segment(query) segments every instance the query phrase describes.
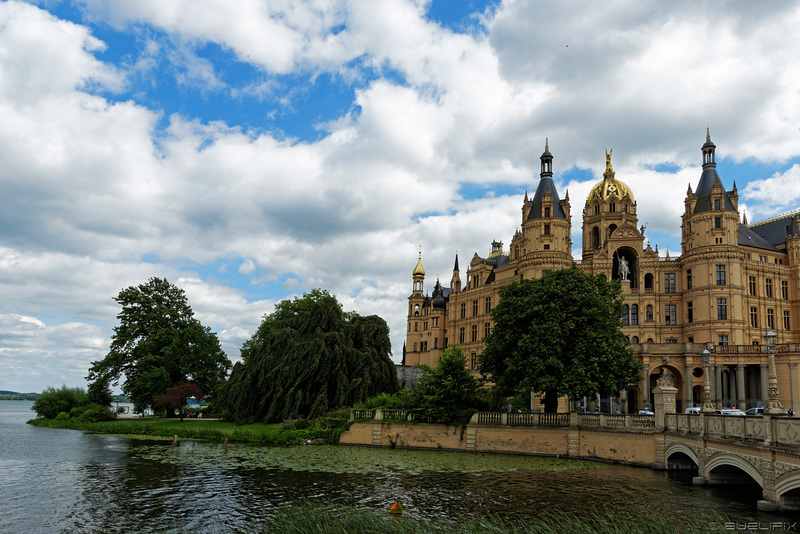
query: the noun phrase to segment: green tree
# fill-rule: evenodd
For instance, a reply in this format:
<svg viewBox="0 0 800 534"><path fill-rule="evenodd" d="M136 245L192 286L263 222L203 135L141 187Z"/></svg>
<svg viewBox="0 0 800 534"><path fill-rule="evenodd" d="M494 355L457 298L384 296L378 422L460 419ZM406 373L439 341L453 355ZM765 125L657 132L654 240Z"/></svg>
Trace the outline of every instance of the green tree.
<svg viewBox="0 0 800 534"><path fill-rule="evenodd" d="M88 391L88 403L97 404L108 408L112 403L114 398L110 389L109 382L99 379L89 384Z"/></svg>
<svg viewBox="0 0 800 534"><path fill-rule="evenodd" d="M83 388L77 387L70 388L63 384L62 387L57 389L52 387L45 388L35 401L31 409L36 412L39 417L50 419L54 419L59 413L64 412L68 413L74 408L85 406L89 403L87 393Z"/></svg>
<svg viewBox="0 0 800 534"><path fill-rule="evenodd" d="M463 425L469 422L471 415L482 407L477 395L479 383L466 367L467 361L460 347L451 346L444 350L436 367L421 366L423 373L412 395L412 402L415 406L414 411L436 423L442 423L450 425Z"/></svg>
<svg viewBox="0 0 800 534"><path fill-rule="evenodd" d="M545 394L546 411L555 411L558 396L566 395L589 395L599 392L603 394L616 393L633 385L640 379L638 366L626 337L620 330L623 307L619 283L583 273L574 266L572 268L553 271L538 279L525 279L500 289L500 301L492 312L494 326L480 359L480 370L494 381L497 395L511 396L533 391Z"/></svg>
<svg viewBox="0 0 800 534"><path fill-rule="evenodd" d="M236 424L260 421L273 422L300 416L317 417L339 407L350 406L382 392L395 392L399 388L394 365L389 356L390 351L389 330L384 320L377 316L362 317L355 313L344 313L336 298L324 290L315 289L302 297L280 302L272 314L266 316L252 338L244 343L241 352L243 361L236 364L220 396L220 406Z"/></svg>
<svg viewBox="0 0 800 534"><path fill-rule="evenodd" d="M230 362L221 348L217 336L195 318L184 291L163 279L151 278L147 283L123 289L114 300L122 306L122 311L118 314L119 326L115 327L109 352L103 360L93 363L87 378L90 382L117 383L123 375L122 392L129 396L138 412L153 405L153 398L179 382L193 381L202 391L213 392L225 378L230 367Z"/></svg>

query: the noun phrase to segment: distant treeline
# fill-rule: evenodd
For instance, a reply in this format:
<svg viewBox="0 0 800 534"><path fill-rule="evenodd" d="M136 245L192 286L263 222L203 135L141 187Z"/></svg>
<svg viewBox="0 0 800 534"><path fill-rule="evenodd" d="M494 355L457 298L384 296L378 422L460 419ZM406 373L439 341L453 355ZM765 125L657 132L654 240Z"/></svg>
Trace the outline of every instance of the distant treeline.
<svg viewBox="0 0 800 534"><path fill-rule="evenodd" d="M6 392L2 392L0 395L0 400L24 400L35 401L39 394L37 393L20 393Z"/></svg>

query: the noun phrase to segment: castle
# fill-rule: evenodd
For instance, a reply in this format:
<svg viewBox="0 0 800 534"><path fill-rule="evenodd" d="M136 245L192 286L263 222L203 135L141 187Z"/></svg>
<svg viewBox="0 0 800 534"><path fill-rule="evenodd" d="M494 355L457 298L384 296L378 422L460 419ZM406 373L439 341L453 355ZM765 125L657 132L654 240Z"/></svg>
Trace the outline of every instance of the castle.
<svg viewBox="0 0 800 534"><path fill-rule="evenodd" d="M687 190L682 221L682 254L676 258L662 257L644 241L644 227L639 226L636 201L630 188L616 178L608 150L603 179L593 187L582 208L582 259L572 258L571 206L568 194L561 200L553 180L553 157L546 142L538 187L532 199L525 194L520 228L513 236L507 253L501 242L493 241L488 258L473 254L462 283L457 254L449 288L437 281L429 297L424 290L425 271L420 257L412 272L412 292L408 302L407 340L404 352L405 365L435 365L445 347L456 344L465 351L470 369L475 370L484 340L492 328L491 310L498 302L500 288L518 279L544 276L548 271L571 267L574 263L585 272L621 281L624 302L623 329L643 367L640 385L611 399L589 399L603 410L629 412L652 405L651 389L662 374L671 374L678 392L679 409L703 403L704 375L707 371L715 407L736 406L742 409L766 404L768 392L768 353L764 345L767 332L777 333L775 363L782 406L800 413L800 351L800 218L800 210L751 225L740 219L736 184L727 192L716 170L715 145L708 134L702 148L703 170L696 188ZM700 356L705 349L711 352L709 367L704 367Z"/></svg>

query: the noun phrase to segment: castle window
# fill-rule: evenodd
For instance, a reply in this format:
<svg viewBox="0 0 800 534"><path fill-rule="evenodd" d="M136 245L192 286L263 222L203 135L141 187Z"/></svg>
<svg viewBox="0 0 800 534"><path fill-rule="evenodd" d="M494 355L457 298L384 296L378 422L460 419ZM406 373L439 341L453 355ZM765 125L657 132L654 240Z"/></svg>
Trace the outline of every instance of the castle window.
<svg viewBox="0 0 800 534"><path fill-rule="evenodd" d="M417 352L417 343L414 343L413 346L413 352Z"/></svg>
<svg viewBox="0 0 800 534"><path fill-rule="evenodd" d="M519 257L519 247L517 246L515 246L515 259L518 259Z"/></svg>
<svg viewBox="0 0 800 534"><path fill-rule="evenodd" d="M718 335L718 345L723 346L727 346L728 344L728 335Z"/></svg>
<svg viewBox="0 0 800 534"><path fill-rule="evenodd" d="M665 343L670 344L677 344L677 339L673 338L669 338L665 340Z"/></svg>
<svg viewBox="0 0 800 534"><path fill-rule="evenodd" d="M790 313L788 310L784 310L783 315L783 324L784 330L790 330Z"/></svg>
<svg viewBox="0 0 800 534"><path fill-rule="evenodd" d="M782 297L784 300L788 300L789 296L788 287L788 282L786 281L781 281L781 291Z"/></svg>
<svg viewBox="0 0 800 534"><path fill-rule="evenodd" d="M438 338L434 338L434 347L435 349L438 348Z"/></svg>
<svg viewBox="0 0 800 534"><path fill-rule="evenodd" d="M752 296L756 296L757 292L756 277L754 276L749 276L748 284L749 294Z"/></svg>
<svg viewBox="0 0 800 534"><path fill-rule="evenodd" d="M665 293L676 293L676 288L675 273L665 273L665 282L664 289Z"/></svg>
<svg viewBox="0 0 800 534"><path fill-rule="evenodd" d="M767 278L765 281L765 287L766 297L768 298L772 298L773 296L773 283L771 278Z"/></svg>
<svg viewBox="0 0 800 534"><path fill-rule="evenodd" d="M653 282L654 278L652 274L651 273L647 273L644 278L644 282L645 290L648 291L653 291Z"/></svg>
<svg viewBox="0 0 800 534"><path fill-rule="evenodd" d="M717 298L717 310L718 320L727 320L727 298Z"/></svg>
<svg viewBox="0 0 800 534"><path fill-rule="evenodd" d="M424 321L423 324L423 331L427 331L428 329L428 321Z"/></svg>
<svg viewBox="0 0 800 534"><path fill-rule="evenodd" d="M464 327L460 327L459 336L459 341L462 345L465 341L465 329Z"/></svg>
<svg viewBox="0 0 800 534"><path fill-rule="evenodd" d="M716 285L726 285L726 270L725 265L716 265Z"/></svg>
<svg viewBox="0 0 800 534"><path fill-rule="evenodd" d="M471 352L470 359L470 367L473 371L477 369L477 356L475 352Z"/></svg>
<svg viewBox="0 0 800 534"><path fill-rule="evenodd" d="M438 327L438 317L434 317L433 320L433 325L434 327Z"/></svg>
<svg viewBox="0 0 800 534"><path fill-rule="evenodd" d="M548 217L552 216L550 214L550 209L549 207L545 207L544 210L544 217L550 218Z"/></svg>
<svg viewBox="0 0 800 534"><path fill-rule="evenodd" d="M546 250L550 250L550 245L548 244L544 244L543 249Z"/></svg>
<svg viewBox="0 0 800 534"><path fill-rule="evenodd" d="M550 235L550 226L549 224L545 224L544 227L544 235Z"/></svg>
<svg viewBox="0 0 800 534"><path fill-rule="evenodd" d="M611 202L609 206L609 211L613 213L614 212L616 211L616 207L614 202Z"/></svg>
<svg viewBox="0 0 800 534"><path fill-rule="evenodd" d="M687 305L687 322L692 323L693 321L693 306L692 302L688 302Z"/></svg>
<svg viewBox="0 0 800 534"><path fill-rule="evenodd" d="M758 312L757 307L750 307L750 323L751 327L753 327L757 328L758 326Z"/></svg>
<svg viewBox="0 0 800 534"><path fill-rule="evenodd" d="M600 213L600 208L599 204L596 204L594 207L594 214L597 215Z"/></svg>
<svg viewBox="0 0 800 534"><path fill-rule="evenodd" d="M714 228L718 229L721 228L721 217L715 217L714 220Z"/></svg>
<svg viewBox="0 0 800 534"><path fill-rule="evenodd" d="M473 300L473 307L472 312L473 310L473 316L477 316L478 314L478 300Z"/></svg>
<svg viewBox="0 0 800 534"><path fill-rule="evenodd" d="M645 318L646 322L651 322L654 320L653 317L653 306L651 305L647 305L646 308Z"/></svg>
<svg viewBox="0 0 800 534"><path fill-rule="evenodd" d="M632 336L630 340L630 343L633 344L637 344L639 343L639 339L638 336Z"/></svg>
<svg viewBox="0 0 800 534"><path fill-rule="evenodd" d="M770 330L775 328L774 311L774 310L770 308L768 309L767 310L767 326Z"/></svg>
<svg viewBox="0 0 800 534"><path fill-rule="evenodd" d="M414 331L418 331L418 322L415 322L414 325Z"/></svg>
<svg viewBox="0 0 800 534"><path fill-rule="evenodd" d="M687 290L693 289L692 288L692 271L688 269L686 274L687 276Z"/></svg>
<svg viewBox="0 0 800 534"><path fill-rule="evenodd" d="M472 341L475 342L478 340L478 326L477 324L473 324L472 327Z"/></svg>
<svg viewBox="0 0 800 534"><path fill-rule="evenodd" d="M466 317L466 303L461 303L460 306L460 316L462 319Z"/></svg>
<svg viewBox="0 0 800 534"><path fill-rule="evenodd" d="M622 322L623 326L625 326L629 325L629 313L630 313L628 305L624 305L622 317Z"/></svg>
<svg viewBox="0 0 800 534"><path fill-rule="evenodd" d="M488 337L490 333L490 329L491 329L490 323L486 322L484 326L484 338Z"/></svg>
<svg viewBox="0 0 800 534"><path fill-rule="evenodd" d="M485 300L485 313L488 314L491 312L492 301L492 297L486 297Z"/></svg>
<svg viewBox="0 0 800 534"><path fill-rule="evenodd" d="M631 306L630 319L630 324L633 325L638 325L638 305L636 304L632 304Z"/></svg>
<svg viewBox="0 0 800 534"><path fill-rule="evenodd" d="M414 310L414 314L415 316L419 316L419 308L420 308L418 304L416 304Z"/></svg>
<svg viewBox="0 0 800 534"><path fill-rule="evenodd" d="M665 325L677 325L676 312L676 305L665 305Z"/></svg>
<svg viewBox="0 0 800 534"><path fill-rule="evenodd" d="M715 199L714 202L714 210L720 211L720 199Z"/></svg>
<svg viewBox="0 0 800 534"><path fill-rule="evenodd" d="M600 238L599 227L596 226L592 228L590 242L592 249L597 249L600 245Z"/></svg>

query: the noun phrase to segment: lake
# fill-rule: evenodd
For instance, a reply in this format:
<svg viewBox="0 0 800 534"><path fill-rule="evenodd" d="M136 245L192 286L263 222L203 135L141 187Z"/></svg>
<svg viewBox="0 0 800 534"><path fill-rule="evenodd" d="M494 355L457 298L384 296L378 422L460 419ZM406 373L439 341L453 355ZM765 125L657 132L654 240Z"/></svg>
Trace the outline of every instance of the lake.
<svg viewBox="0 0 800 534"><path fill-rule="evenodd" d="M693 525L697 518L717 512L731 520L768 522L786 520L786 516L758 512L759 487L692 487L689 478L643 468L595 463L588 468L547 471L526 469L527 458L432 451L338 447L270 447L233 443L227 456L220 444L185 441L174 447L167 442L88 434L81 431L40 428L24 424L35 415L27 401L0 401L0 532L31 533L87 531L116 532L149 532L178 527L192 532L221 532L267 521L277 506L302 499L349 504L385 513L392 502L403 502L408 516L419 518L492 514L510 522L530 521L550 510L582 515L611 511L618 514L652 510L669 513L677 525ZM497 470L476 470L474 465L485 465Z"/></svg>

